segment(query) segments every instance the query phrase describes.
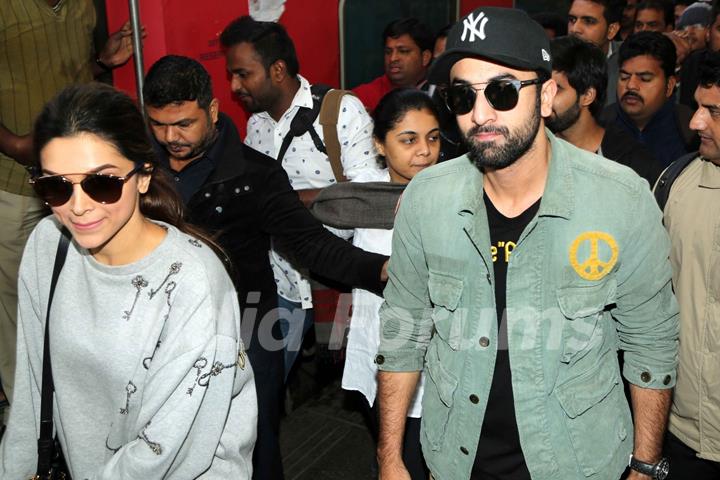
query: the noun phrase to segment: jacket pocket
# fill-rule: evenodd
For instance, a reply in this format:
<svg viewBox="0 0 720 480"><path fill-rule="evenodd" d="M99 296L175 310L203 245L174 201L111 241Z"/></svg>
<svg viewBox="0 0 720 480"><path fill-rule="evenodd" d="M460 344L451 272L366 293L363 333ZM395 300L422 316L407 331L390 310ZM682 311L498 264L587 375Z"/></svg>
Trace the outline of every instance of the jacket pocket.
<svg viewBox="0 0 720 480"><path fill-rule="evenodd" d="M458 309L462 295L464 285L462 280L449 275L429 271L428 283L429 295L432 305L432 318L435 330L440 338L454 350L458 349L462 341L463 325L463 309Z"/></svg>
<svg viewBox="0 0 720 480"><path fill-rule="evenodd" d="M554 394L566 416L566 427L581 469L586 477L604 471L612 461L622 443L628 435L624 420L629 420L629 412L620 382L619 370L613 352L608 352L598 363L597 367L572 378L555 388Z"/></svg>
<svg viewBox="0 0 720 480"><path fill-rule="evenodd" d="M557 300L559 308L563 316L562 323L561 353L560 362L569 363L574 359L578 358L593 348L593 340L600 341L601 332L597 332L598 322L603 315L605 307L613 302L616 290L616 284L614 279L607 279L600 283L585 285L561 287L557 289Z"/></svg>
<svg viewBox="0 0 720 480"><path fill-rule="evenodd" d="M453 396L458 384L458 379L444 368L437 355L437 344L432 343L427 352L425 371L430 379L425 385L422 403L422 431L426 441L433 451L437 451L441 449L447 430L449 416L453 402Z"/></svg>

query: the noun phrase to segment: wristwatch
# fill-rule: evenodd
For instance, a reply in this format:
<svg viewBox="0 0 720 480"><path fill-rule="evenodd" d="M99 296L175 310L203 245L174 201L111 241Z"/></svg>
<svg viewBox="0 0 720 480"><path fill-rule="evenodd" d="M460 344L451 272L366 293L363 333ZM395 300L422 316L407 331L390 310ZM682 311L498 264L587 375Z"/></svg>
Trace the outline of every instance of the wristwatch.
<svg viewBox="0 0 720 480"><path fill-rule="evenodd" d="M670 463L668 458L663 458L658 462L654 464L644 462L637 459L631 453L629 460L629 467L634 470L645 475L647 475L654 479L661 480L665 480L669 474L670 468Z"/></svg>

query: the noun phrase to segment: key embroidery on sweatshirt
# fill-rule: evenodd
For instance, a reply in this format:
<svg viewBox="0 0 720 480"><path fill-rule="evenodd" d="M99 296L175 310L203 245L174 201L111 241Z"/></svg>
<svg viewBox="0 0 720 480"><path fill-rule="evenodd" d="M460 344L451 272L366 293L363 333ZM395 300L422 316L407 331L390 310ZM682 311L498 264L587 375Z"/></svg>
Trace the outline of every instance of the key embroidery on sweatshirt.
<svg viewBox="0 0 720 480"><path fill-rule="evenodd" d="M163 281L158 287L157 289L151 289L148 296L152 299L157 293L161 291L170 278L171 276L175 275L180 272L182 266L182 262L173 262L170 267L169 272Z"/></svg>
<svg viewBox="0 0 720 480"><path fill-rule="evenodd" d="M125 391L126 389L126 402L125 407L120 409L120 414L127 415L129 411L129 407L130 399L133 394L137 392L137 388L131 380L126 386Z"/></svg>
<svg viewBox="0 0 720 480"><path fill-rule="evenodd" d="M148 370L151 362L153 359L162 342L161 340L158 340L155 347L152 355L143 359L142 364L144 369Z"/></svg>
<svg viewBox="0 0 720 480"><path fill-rule="evenodd" d="M141 275L137 275L131 282L132 286L136 288L136 294L132 305L130 309L124 311L122 318L127 321L130 319L139 298L141 294L142 289L148 286L148 282Z"/></svg>
<svg viewBox="0 0 720 480"><path fill-rule="evenodd" d="M145 442L152 452L158 456L162 454L162 447L159 443L152 441L148 438L146 430L150 426L151 422L148 423L144 428L138 437Z"/></svg>
<svg viewBox="0 0 720 480"><path fill-rule="evenodd" d="M205 357L201 357L194 363L193 367L196 371L196 377L194 382L192 386L187 389L187 394L191 396L202 374L202 369L206 367L208 363L207 359Z"/></svg>

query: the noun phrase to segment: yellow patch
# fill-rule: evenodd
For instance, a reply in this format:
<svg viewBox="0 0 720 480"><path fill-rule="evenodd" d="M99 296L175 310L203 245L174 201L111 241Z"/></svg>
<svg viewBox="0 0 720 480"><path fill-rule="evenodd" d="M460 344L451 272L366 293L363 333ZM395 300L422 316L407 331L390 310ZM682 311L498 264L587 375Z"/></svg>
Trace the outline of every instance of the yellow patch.
<svg viewBox="0 0 720 480"><path fill-rule="evenodd" d="M593 231L581 233L573 242L569 250L569 257L571 265L577 274L582 278L586 280L599 280L606 276L612 269L616 263L618 258L618 246L613 236L605 232ZM590 249L587 258L581 259L578 258L578 250L585 242L589 242ZM611 253L610 258L608 259L601 258L600 249L601 244L607 245Z"/></svg>

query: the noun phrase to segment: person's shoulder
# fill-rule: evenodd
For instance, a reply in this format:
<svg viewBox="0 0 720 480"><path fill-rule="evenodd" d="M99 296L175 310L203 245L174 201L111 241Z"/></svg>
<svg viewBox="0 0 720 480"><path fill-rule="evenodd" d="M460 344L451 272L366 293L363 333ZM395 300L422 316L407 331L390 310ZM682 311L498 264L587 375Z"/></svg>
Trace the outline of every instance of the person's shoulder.
<svg viewBox="0 0 720 480"><path fill-rule="evenodd" d="M421 171L413 178L413 182L422 183L430 183L438 181L443 178L450 177L460 177L468 175L470 173L478 173L477 168L470 159L465 155L436 164Z"/></svg>
<svg viewBox="0 0 720 480"><path fill-rule="evenodd" d="M227 272L225 262L213 248L203 240L188 233L183 232L171 225L166 225L171 242L170 249L174 264L182 272L184 277L192 279L193 288L200 292L204 290L212 291L218 288L231 287L232 283Z"/></svg>
<svg viewBox="0 0 720 480"><path fill-rule="evenodd" d="M363 104L361 100L353 91L347 90L345 95L342 96L340 103L341 108L339 114L340 115L346 114L351 115L369 115ZM351 111L354 109L356 111Z"/></svg>
<svg viewBox="0 0 720 480"><path fill-rule="evenodd" d="M642 192L649 189L648 182L640 177L637 173L630 168L615 161L610 161L606 158L596 154L579 148L561 139L556 139L556 146L560 148L563 159L570 167L577 187L576 192L589 195L610 196L621 194L636 196Z"/></svg>

